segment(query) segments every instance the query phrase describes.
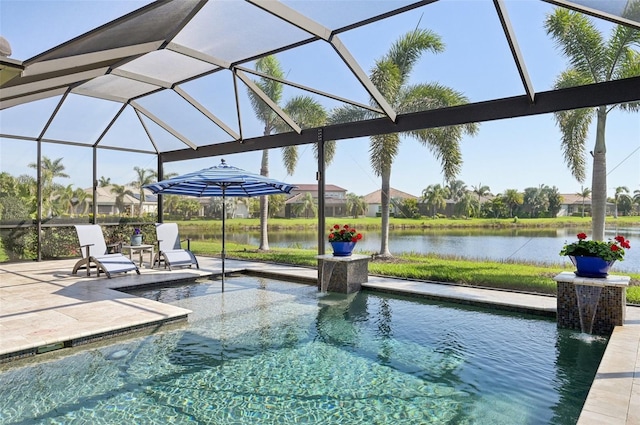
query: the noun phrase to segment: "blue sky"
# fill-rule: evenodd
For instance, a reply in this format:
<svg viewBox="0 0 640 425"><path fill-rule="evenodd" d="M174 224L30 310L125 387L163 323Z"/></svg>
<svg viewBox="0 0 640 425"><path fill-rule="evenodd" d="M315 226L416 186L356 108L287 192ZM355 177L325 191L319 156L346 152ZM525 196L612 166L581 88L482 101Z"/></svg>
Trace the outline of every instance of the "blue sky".
<svg viewBox="0 0 640 425"><path fill-rule="evenodd" d="M524 94L491 1L444 0L419 10L341 36L343 42L367 72L397 38L416 26L432 30L441 36L446 46L445 51L437 55L425 53L412 73L413 82L438 82L462 91L472 102ZM562 159L559 132L551 115L482 123L476 137L465 136L461 144L464 163L459 178L469 186L488 185L493 193L545 184L558 187L561 193L577 193L583 185L572 177ZM24 60L146 4L142 1L66 1L0 0L0 34L10 42L13 52L11 58ZM556 77L568 65L542 28L545 15L553 7L540 1L507 1L509 13L536 92L548 90ZM607 120L608 192L611 197L617 186L627 186L631 192L640 189L640 115L613 111ZM327 183L335 184L361 196L380 188L380 180L371 170L368 158L368 138L339 141L336 160L327 170ZM391 186L418 196L430 184L443 183L440 165L427 148L408 138L404 138L392 171ZM310 51L305 61L282 54L279 59L289 79L304 84L321 84L329 91L353 89L353 99L367 102L348 75L322 72L323 57L315 57ZM49 145L44 148L44 154L52 158L62 157L72 179L64 179L59 183L90 187L91 149ZM149 155L127 155L126 159L112 152L100 153L99 175L111 175L113 182L122 184L134 180L133 167L155 168L156 159ZM271 177L293 183L314 183L316 164L311 146L299 146L300 161L295 174L288 177L281 163L279 150L272 150L270 157ZM0 168L15 175L35 173L26 165L35 159L35 143L20 143L16 150L14 141L0 140ZM227 163L255 172L259 170L261 152L226 156ZM217 164L218 158L167 164L166 171L187 172ZM589 133L588 150L594 145L595 121ZM600 22L599 26L607 38L612 25ZM588 159L588 176L583 186L590 186L591 164ZM246 133L259 135L259 126L255 126ZM285 90L285 97L295 92Z"/></svg>

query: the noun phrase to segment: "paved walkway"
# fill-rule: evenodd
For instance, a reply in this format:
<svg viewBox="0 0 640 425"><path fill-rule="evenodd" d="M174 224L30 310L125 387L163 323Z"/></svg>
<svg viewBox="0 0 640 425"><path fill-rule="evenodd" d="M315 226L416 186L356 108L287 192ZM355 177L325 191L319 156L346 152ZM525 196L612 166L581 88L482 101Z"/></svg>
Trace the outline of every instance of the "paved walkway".
<svg viewBox="0 0 640 425"><path fill-rule="evenodd" d="M0 362L15 358L49 350L77 345L90 341L136 330L145 327L185 320L190 312L184 309L136 297L117 290L127 287L156 284L164 281L187 280L220 274L220 259L199 257L201 270L185 269L171 271L142 268L140 276L130 273L117 275L111 278L70 274L76 260L0 264ZM614 330L578 422L579 425L602 424L640 425L640 307L627 307L625 325ZM499 306L504 309L532 311L547 315L555 315L556 299L552 297L451 285L370 276L365 287L381 291L409 294L476 305ZM317 282L317 269L252 262L227 260L225 268L227 272L249 271L283 277L298 281Z"/></svg>

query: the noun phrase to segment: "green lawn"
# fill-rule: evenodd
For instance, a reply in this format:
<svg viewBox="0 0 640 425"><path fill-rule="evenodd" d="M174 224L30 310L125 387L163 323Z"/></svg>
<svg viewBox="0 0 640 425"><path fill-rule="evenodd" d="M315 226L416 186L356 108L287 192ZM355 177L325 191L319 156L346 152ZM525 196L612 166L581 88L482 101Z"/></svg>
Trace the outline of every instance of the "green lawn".
<svg viewBox="0 0 640 425"><path fill-rule="evenodd" d="M453 283L466 285L522 291L556 295L556 284L552 277L563 271L573 271L573 269L560 265L551 266L510 262L495 262L483 260L474 260L426 255L409 254L396 256L391 260L376 260L369 263L369 270L371 274L430 281ZM317 267L316 252L311 250L288 248L273 248L267 252L260 252L253 246L230 243L226 243L227 258L246 259L285 264L289 264L312 267ZM222 245L218 242L192 241L191 247L195 254L212 255L219 255ZM630 274L632 280L627 292L627 303L640 304L640 274Z"/></svg>
<svg viewBox="0 0 640 425"><path fill-rule="evenodd" d="M459 219L449 218L429 218L423 217L418 219L390 218L390 227L395 228L510 228L514 227L523 228L553 228L576 227L587 229L591 228L591 217L532 218L534 219L522 218L489 219L483 218ZM291 219L281 218L269 218L269 232L281 229L315 230L317 226L317 218L295 218ZM354 227L364 229L379 229L382 225L379 217L361 217L357 218L343 217L338 218L327 217L325 221L328 228L334 224L348 224ZM259 229L259 218L236 218L226 220L226 230L247 229ZM178 222L182 232L189 227L213 230L221 228L221 220L193 220ZM640 216L621 216L617 218L607 217L607 225L611 227L619 227L640 226Z"/></svg>

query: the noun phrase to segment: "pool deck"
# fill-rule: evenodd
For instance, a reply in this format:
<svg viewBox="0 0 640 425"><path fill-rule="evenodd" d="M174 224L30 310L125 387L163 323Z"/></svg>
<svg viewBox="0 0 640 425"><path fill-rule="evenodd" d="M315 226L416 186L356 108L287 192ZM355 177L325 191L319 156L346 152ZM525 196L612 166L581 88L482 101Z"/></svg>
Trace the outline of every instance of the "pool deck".
<svg viewBox="0 0 640 425"><path fill-rule="evenodd" d="M141 276L134 273L119 274L108 280L103 274L99 279L93 270L91 278L81 271L77 276L70 273L76 260L66 260L0 264L0 363L39 352L72 346L148 327L185 320L190 312L184 309L136 297L117 290L122 288L149 285L168 281L187 280L220 274L220 259L199 256L200 269L181 269L173 270L141 268ZM614 329L578 422L579 425L604 424L640 424L640 307L627 306L624 326ZM477 305L498 306L502 309L537 312L549 316L555 315L557 298L553 297L444 284L370 276L363 288ZM246 271L293 280L317 281L317 269L243 261L226 260L225 269L226 273Z"/></svg>

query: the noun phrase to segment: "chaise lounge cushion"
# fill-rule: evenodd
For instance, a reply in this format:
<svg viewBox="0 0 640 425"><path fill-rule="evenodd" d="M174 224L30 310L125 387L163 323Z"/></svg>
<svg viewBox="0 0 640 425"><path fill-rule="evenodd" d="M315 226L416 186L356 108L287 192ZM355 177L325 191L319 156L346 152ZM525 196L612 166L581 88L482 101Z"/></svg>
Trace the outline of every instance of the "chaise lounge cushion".
<svg viewBox="0 0 640 425"><path fill-rule="evenodd" d="M194 265L199 268L198 262L195 256L190 250L190 242L187 238L187 249L182 249L177 223L156 223L156 233L158 244L158 253L154 260L154 264L164 261L166 267L170 268L180 266L190 266Z"/></svg>
<svg viewBox="0 0 640 425"><path fill-rule="evenodd" d="M91 267L95 267L97 271L98 277L102 271L110 278L112 273L120 273L135 270L137 274L140 274L138 267L128 258L120 253L109 254L102 230L100 225L75 225L81 252L83 258L76 263L71 274L76 274L79 269L86 268L89 277Z"/></svg>

